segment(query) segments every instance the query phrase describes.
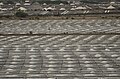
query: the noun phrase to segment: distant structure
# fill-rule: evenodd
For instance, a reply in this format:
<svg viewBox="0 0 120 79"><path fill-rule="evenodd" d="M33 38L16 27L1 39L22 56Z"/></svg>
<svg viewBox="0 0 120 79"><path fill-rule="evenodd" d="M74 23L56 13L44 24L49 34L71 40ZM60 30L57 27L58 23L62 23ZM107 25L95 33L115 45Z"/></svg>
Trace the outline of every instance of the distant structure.
<svg viewBox="0 0 120 79"><path fill-rule="evenodd" d="M30 0L25 0L25 1L24 5L27 6L31 5L30 4Z"/></svg>

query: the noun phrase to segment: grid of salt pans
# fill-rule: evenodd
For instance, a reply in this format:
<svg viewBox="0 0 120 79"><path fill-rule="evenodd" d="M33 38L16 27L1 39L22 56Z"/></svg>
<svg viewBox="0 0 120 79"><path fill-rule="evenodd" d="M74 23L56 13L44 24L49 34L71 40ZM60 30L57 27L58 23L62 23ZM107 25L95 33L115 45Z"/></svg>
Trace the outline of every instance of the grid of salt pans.
<svg viewBox="0 0 120 79"><path fill-rule="evenodd" d="M61 36L59 35L53 36L45 35L47 36L42 35L44 36L0 36L0 78L3 79L119 79L120 77L120 40L119 35L65 35Z"/></svg>

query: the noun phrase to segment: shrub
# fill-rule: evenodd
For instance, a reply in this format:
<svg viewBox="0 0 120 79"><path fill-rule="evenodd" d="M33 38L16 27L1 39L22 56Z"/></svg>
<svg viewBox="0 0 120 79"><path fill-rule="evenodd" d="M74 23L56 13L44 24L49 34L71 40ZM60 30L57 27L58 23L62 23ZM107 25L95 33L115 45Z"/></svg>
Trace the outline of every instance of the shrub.
<svg viewBox="0 0 120 79"><path fill-rule="evenodd" d="M19 11L15 13L15 16L20 17L24 17L28 16L28 14L22 11Z"/></svg>

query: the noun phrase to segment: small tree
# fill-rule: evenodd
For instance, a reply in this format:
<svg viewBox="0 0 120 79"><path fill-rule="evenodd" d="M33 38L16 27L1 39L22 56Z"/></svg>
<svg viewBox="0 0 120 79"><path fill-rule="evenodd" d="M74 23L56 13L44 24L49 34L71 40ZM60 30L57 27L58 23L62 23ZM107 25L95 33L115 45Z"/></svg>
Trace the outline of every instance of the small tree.
<svg viewBox="0 0 120 79"><path fill-rule="evenodd" d="M28 15L28 14L22 11L19 11L15 13L15 16L20 17L27 17Z"/></svg>

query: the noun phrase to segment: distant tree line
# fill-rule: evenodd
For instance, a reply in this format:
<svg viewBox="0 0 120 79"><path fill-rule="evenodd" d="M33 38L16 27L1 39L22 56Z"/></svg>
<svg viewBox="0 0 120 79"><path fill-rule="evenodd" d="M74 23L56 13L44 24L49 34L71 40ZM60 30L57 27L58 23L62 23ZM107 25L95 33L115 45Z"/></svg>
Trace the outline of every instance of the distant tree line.
<svg viewBox="0 0 120 79"><path fill-rule="evenodd" d="M35 2L36 1L40 3L51 3L55 4L62 3L67 3L68 0L63 0L65 1L59 0L52 0L54 1L48 0L31 0L29 1ZM85 3L99 3L103 2L116 1L120 2L120 0L78 0ZM24 2L26 0L0 0L0 2L3 2L7 4L12 4L16 2ZM74 1L75 0L73 0L73 1Z"/></svg>
<svg viewBox="0 0 120 79"><path fill-rule="evenodd" d="M61 3L68 4L68 2L66 1L36 1L39 2L41 4L45 3L48 4L60 4ZM34 2L34 1L33 0L33 2Z"/></svg>
<svg viewBox="0 0 120 79"><path fill-rule="evenodd" d="M61 3L68 4L68 2L66 1L54 0L56 1L44 0L30 0L33 2L31 3L38 2L41 4L45 3L50 4L60 4ZM0 0L0 2L3 2L5 4L14 4L16 2L24 2L26 0Z"/></svg>
<svg viewBox="0 0 120 79"><path fill-rule="evenodd" d="M108 2L115 1L120 2L120 0L81 0L81 2L88 3L97 3Z"/></svg>

